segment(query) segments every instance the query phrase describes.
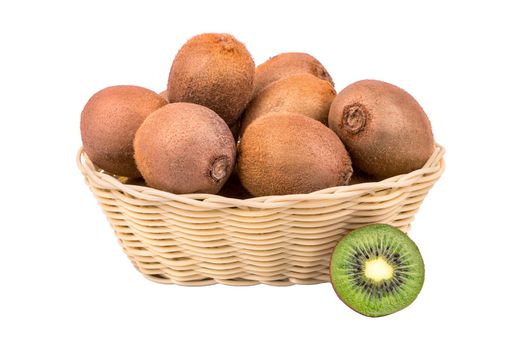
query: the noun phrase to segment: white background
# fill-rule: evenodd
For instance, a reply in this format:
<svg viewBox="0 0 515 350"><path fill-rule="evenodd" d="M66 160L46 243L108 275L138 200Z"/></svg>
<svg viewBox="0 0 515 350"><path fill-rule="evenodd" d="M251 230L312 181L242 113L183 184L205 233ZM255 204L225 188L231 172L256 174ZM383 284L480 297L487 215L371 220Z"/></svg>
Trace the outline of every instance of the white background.
<svg viewBox="0 0 515 350"><path fill-rule="evenodd" d="M513 329L515 270L514 179L515 21L508 4L485 1L482 6L471 2L416 5L411 2L315 2L192 2L92 2L15 1L0 4L0 137L1 197L0 224L0 349L68 349L253 348L363 349L514 348ZM80 145L79 120L82 107L94 92L109 85L134 84L160 91L165 88L169 67L177 50L191 36L204 32L230 32L246 44L257 64L280 52L305 51L317 57L329 70L339 90L351 82L365 78L382 79L405 88L418 99L430 117L437 141L446 147L447 171L427 197L412 227L411 236L419 246L426 263L426 281L420 296L409 308L391 316L375 319L356 314L339 301L329 284L281 288L267 286L239 287L216 286L197 288L155 284L143 278L125 257L100 209L75 166L75 154Z"/></svg>

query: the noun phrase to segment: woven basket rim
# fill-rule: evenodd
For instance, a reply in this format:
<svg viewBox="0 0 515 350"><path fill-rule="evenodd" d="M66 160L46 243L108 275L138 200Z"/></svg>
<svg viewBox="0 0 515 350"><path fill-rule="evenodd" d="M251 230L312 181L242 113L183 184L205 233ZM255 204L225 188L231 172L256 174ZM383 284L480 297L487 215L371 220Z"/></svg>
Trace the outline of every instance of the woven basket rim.
<svg viewBox="0 0 515 350"><path fill-rule="evenodd" d="M443 157L446 149L437 143L434 151L423 167L408 173L385 179L381 181L334 187L323 189L312 193L255 197L244 199L226 197L214 194L197 193L193 194L176 194L144 186L125 184L113 175L98 170L80 146L75 160L81 172L87 180L95 182L96 186L108 190L118 190L135 198L155 202L165 202L174 201L206 208L217 209L225 207L242 207L260 209L267 209L283 207L289 207L296 203L308 200L313 201L338 200L355 197L359 193L365 194L371 192L409 186L418 180L420 176L432 176L439 177L445 168L445 163Z"/></svg>

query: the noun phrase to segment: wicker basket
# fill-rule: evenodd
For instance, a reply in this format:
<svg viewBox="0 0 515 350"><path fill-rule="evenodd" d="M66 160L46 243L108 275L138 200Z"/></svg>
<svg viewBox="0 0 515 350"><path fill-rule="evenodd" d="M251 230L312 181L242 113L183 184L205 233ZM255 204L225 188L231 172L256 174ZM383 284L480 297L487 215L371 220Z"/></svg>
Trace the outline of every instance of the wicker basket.
<svg viewBox="0 0 515 350"><path fill-rule="evenodd" d="M82 150L78 152L77 163L87 183L103 209L125 252L138 270L147 278L156 282L195 286L219 283L230 285L251 285L262 283L273 285L312 284L329 281L329 260L333 247L347 231L371 223L388 223L407 232L415 214L429 190L442 174L444 168L443 147L437 146L434 153L422 169L377 182L330 188L308 194L252 198L244 200L206 194L177 195L142 186L124 184L120 180L97 169Z"/></svg>

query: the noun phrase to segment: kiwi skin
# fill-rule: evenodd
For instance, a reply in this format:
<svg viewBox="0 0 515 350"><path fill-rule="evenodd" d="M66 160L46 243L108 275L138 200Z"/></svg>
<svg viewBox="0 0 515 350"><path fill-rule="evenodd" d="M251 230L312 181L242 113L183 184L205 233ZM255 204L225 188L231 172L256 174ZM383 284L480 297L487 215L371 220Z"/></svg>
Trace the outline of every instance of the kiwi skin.
<svg viewBox="0 0 515 350"><path fill-rule="evenodd" d="M308 193L330 187L338 186L347 184L352 174L351 161L344 146L335 134L328 128L319 122L303 115L288 113L273 113L260 117L251 124L240 139L237 171L244 187L254 196L283 195L301 193Z"/></svg>
<svg viewBox="0 0 515 350"><path fill-rule="evenodd" d="M236 157L236 146L231 132L226 124L214 111L199 105L188 103L171 103L152 113L141 126L137 132L134 142L135 157L136 163L148 185L154 188L178 194L193 193L205 193L216 194L228 179L234 168Z"/></svg>
<svg viewBox="0 0 515 350"><path fill-rule="evenodd" d="M328 115L331 104L335 97L336 93L332 85L325 80L320 79L311 74L303 73L302 74L290 76L272 83L263 89L249 104L241 120L241 133L245 130L249 124L261 116L273 112L287 112L298 113L319 121L327 126Z"/></svg>
<svg viewBox="0 0 515 350"><path fill-rule="evenodd" d="M334 87L334 83L330 75L322 64L314 57L306 53L296 52L291 52L287 53L284 53L274 56L257 67L255 73L255 80L253 96L256 96L260 91L273 82L289 76L305 73L311 74L319 78L327 81Z"/></svg>
<svg viewBox="0 0 515 350"><path fill-rule="evenodd" d="M227 34L209 33L195 36L183 45L174 59L168 78L168 102L189 102L206 106L214 111L230 126L234 125L252 96L255 68L254 61L244 45L231 35Z"/></svg>
<svg viewBox="0 0 515 350"><path fill-rule="evenodd" d="M429 120L423 109L411 95L397 86L385 82L374 80L362 80L349 85L340 92L332 103L329 114L329 127L336 132L347 148L352 158L355 168L379 180L406 173L421 168L433 153L435 145Z"/></svg>
<svg viewBox="0 0 515 350"><path fill-rule="evenodd" d="M108 87L97 92L89 100L82 111L80 126L83 145L86 153L93 163L104 170L112 174L128 177L141 177L140 173L137 168L134 159L133 140L137 130L148 115L166 104L165 100L156 93L148 89L142 87L126 85Z"/></svg>

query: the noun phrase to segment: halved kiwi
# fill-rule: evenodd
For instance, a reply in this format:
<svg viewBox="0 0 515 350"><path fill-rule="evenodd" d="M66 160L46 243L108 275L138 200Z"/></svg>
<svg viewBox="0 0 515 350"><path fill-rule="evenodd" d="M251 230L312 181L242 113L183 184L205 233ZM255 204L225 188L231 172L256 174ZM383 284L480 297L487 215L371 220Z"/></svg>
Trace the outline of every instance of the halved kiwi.
<svg viewBox="0 0 515 350"><path fill-rule="evenodd" d="M333 287L336 293L342 301L354 310L364 315L375 317L391 314L405 308L413 302L421 290L424 280L424 264L420 253L414 242L404 233L398 229L389 225L381 224L373 224L355 230L349 233L336 245L331 258L330 274Z"/></svg>

